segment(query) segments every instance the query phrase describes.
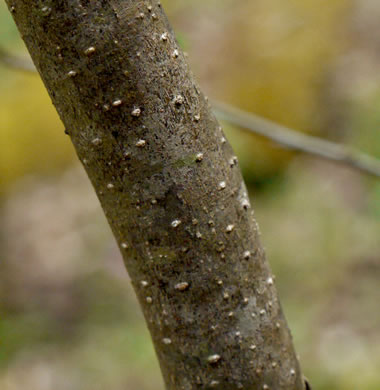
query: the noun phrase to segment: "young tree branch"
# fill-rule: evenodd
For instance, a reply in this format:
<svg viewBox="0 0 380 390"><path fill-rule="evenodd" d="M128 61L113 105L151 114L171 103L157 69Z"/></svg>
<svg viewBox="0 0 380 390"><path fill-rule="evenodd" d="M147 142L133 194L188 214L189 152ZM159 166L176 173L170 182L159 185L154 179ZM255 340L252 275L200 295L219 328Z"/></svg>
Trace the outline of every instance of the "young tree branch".
<svg viewBox="0 0 380 390"><path fill-rule="evenodd" d="M252 216L246 190L232 150L225 140L211 109L190 72L159 2L131 0L58 0L45 5L28 0L6 0L22 36L92 183L120 248L150 331L168 390L211 388L225 390L246 389L303 390L305 387L288 328L281 309L271 273L260 242L257 226Z"/></svg>

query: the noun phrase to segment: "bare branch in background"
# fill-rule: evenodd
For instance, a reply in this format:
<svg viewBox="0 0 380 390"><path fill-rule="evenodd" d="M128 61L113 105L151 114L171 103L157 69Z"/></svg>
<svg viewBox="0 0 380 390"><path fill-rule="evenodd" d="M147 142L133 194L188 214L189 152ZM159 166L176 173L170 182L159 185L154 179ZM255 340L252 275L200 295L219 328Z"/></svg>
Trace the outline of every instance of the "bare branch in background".
<svg viewBox="0 0 380 390"><path fill-rule="evenodd" d="M215 113L219 119L229 122L253 133L271 140L281 146L326 159L348 166L375 177L380 178L380 160L350 147L305 134L281 125L252 113L247 112L222 102L214 101L212 103ZM0 48L0 63L10 68L28 72L37 72L31 59L27 57L23 58L9 54L5 50Z"/></svg>
<svg viewBox="0 0 380 390"><path fill-rule="evenodd" d="M219 119L224 120L256 134L271 140L280 145L295 150L321 157L359 170L367 174L380 178L380 160L366 154L360 152L348 146L339 144L316 137L304 134L286 127L254 114L246 112L222 102L212 101L214 110Z"/></svg>
<svg viewBox="0 0 380 390"><path fill-rule="evenodd" d="M25 57L25 58L15 55L13 55L9 53L5 50L1 48L0 49L0 63L10 68L27 72L32 72L32 73L36 72L36 69L33 63L29 57Z"/></svg>

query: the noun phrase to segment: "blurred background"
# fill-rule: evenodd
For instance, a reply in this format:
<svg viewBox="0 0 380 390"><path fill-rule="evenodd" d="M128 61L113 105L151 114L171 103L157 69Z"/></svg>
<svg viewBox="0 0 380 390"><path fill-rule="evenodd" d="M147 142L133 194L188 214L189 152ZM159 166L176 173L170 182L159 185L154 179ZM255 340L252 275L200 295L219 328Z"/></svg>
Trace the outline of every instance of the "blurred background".
<svg viewBox="0 0 380 390"><path fill-rule="evenodd" d="M163 386L151 342L116 246L98 202L38 76L0 66L0 389L8 390L162 390ZM350 169L297 153L290 153L269 142L223 123L226 132L239 158L261 229L264 242L304 371L315 389L325 390L380 389L380 182ZM187 51L193 71L208 96L240 107L302 131L352 146L380 158L380 1L371 0L165 0L164 4L182 47ZM25 50L3 1L0 5L0 47L14 54L25 55Z"/></svg>

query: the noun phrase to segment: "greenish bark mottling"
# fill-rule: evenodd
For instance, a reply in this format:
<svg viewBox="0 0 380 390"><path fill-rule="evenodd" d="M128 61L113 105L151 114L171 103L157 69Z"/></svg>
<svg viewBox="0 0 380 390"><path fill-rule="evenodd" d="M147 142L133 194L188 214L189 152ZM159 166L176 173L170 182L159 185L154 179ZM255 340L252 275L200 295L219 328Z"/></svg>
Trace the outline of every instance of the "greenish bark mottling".
<svg viewBox="0 0 380 390"><path fill-rule="evenodd" d="M6 0L26 44L94 187L119 245L151 333L168 390L191 389L247 389L302 390L304 386L299 366L259 237L237 161L217 122L191 74L159 2L128 0Z"/></svg>

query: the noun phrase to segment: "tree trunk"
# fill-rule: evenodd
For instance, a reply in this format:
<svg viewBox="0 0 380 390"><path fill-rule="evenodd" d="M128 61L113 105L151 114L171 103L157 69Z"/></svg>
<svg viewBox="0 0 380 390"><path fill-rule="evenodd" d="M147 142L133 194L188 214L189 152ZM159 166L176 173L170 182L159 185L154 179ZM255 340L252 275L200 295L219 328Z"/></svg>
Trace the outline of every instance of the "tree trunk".
<svg viewBox="0 0 380 390"><path fill-rule="evenodd" d="M150 331L168 390L212 389L247 389L302 390L304 384L287 325L281 309L269 267L259 240L259 235L236 158L213 114L207 101L192 76L159 1L117 0L50 0L44 1L6 0L28 49L94 187L120 248Z"/></svg>

